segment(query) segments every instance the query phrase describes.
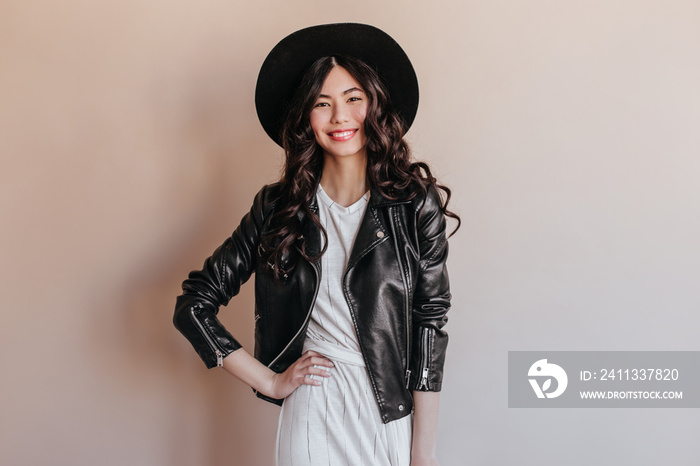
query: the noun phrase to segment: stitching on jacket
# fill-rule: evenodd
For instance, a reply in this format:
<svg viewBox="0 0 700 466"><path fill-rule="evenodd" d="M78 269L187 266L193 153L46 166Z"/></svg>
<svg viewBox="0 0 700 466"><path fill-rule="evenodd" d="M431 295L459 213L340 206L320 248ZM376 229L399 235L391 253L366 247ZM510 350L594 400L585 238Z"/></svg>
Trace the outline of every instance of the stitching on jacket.
<svg viewBox="0 0 700 466"><path fill-rule="evenodd" d="M406 293L404 305L405 305L406 333L406 339L407 343L406 348L406 361L404 371L408 370L410 367L410 361L411 357L410 353L411 349L411 322L409 318L409 315L411 311L411 290L410 270L407 264L405 264L398 245L397 227L400 227L400 219L397 210L390 207L389 210L393 219L393 223L390 218L390 225L392 230L393 240L397 257L402 270L402 279L405 293Z"/></svg>
<svg viewBox="0 0 700 466"><path fill-rule="evenodd" d="M375 394L375 398L380 406L380 413L383 422L386 416L384 406L384 401L382 397L378 396L379 394L374 377L374 375L370 369L370 366L365 358L365 354L361 350L367 371L367 372ZM352 320L359 346L362 350L363 345L362 345L360 333L356 321L355 308L354 304L350 298L345 282L344 278L342 286L345 298L350 308Z"/></svg>
<svg viewBox="0 0 700 466"><path fill-rule="evenodd" d="M433 261L437 254L443 249L443 245L447 242L447 238L444 234L443 236L433 252L426 260L420 260L420 271L421 273L427 269L429 263ZM429 192L426 192L424 197L420 206L416 208L416 212L417 216L416 219L418 223L420 223L420 219L423 213L423 209L424 209L428 201ZM422 232L420 228L418 228L418 234L423 237L427 239L425 235ZM440 210L437 215L443 215Z"/></svg>
<svg viewBox="0 0 700 466"><path fill-rule="evenodd" d="M219 274L221 278L222 290L227 300L230 295L231 295L230 291L227 286L227 281L225 273L225 268L226 260L222 260L220 266ZM224 249L224 258L230 253L230 246L231 242L230 239L226 242Z"/></svg>
<svg viewBox="0 0 700 466"><path fill-rule="evenodd" d="M438 254L440 252L444 249L443 246L447 241L447 240L443 235L443 237L431 255L424 261L420 261L425 263L423 264L425 265L421 265L421 272L425 271L430 263L431 263Z"/></svg>
<svg viewBox="0 0 700 466"><path fill-rule="evenodd" d="M410 269L404 262L401 255L398 258L402 266L402 267L406 281L407 290L409 298L409 302L411 302L411 289L410 285L412 282L411 278ZM392 213L394 220L394 224L392 224L392 232L395 237L395 244L397 244L398 238L395 232L396 229L401 229L402 223L400 217L396 209L390 209ZM397 255L398 253L398 244L397 246Z"/></svg>

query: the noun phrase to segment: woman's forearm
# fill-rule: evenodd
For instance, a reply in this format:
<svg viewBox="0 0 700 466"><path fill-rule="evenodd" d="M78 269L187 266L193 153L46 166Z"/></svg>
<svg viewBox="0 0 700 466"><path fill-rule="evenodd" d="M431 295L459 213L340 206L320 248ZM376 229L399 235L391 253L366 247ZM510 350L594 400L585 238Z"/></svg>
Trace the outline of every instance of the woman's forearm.
<svg viewBox="0 0 700 466"><path fill-rule="evenodd" d="M241 347L224 358L223 363L223 368L230 373L257 391L271 397L273 379L275 372L270 369L256 359Z"/></svg>
<svg viewBox="0 0 700 466"><path fill-rule="evenodd" d="M321 385L321 380L309 376L314 375L324 377L329 377L333 363L327 358L316 352L308 350L282 373L276 373L260 362L242 348L240 348L223 359L223 368L230 373L262 394L274 398L285 398L295 390L300 384Z"/></svg>
<svg viewBox="0 0 700 466"><path fill-rule="evenodd" d="M413 430L411 452L411 465L437 465L436 454L436 444L439 409L439 392L433 392L413 391L414 406Z"/></svg>

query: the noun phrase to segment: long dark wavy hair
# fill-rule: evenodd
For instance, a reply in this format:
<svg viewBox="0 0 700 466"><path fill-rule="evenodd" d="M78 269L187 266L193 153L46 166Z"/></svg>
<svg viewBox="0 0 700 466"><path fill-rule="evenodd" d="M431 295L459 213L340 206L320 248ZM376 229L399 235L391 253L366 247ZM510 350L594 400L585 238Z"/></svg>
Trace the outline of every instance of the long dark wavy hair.
<svg viewBox="0 0 700 466"><path fill-rule="evenodd" d="M325 240L326 233L317 215L309 207L321 177L324 157L322 149L317 143L310 122L310 113L332 68L340 65L359 83L368 99L368 108L363 127L367 138L367 177L370 184L385 197L395 200L400 197L411 199L432 185L441 190L441 211L448 217L455 219L457 223L450 236L461 226L461 218L446 208L452 195L450 189L438 183L426 163L412 161L410 149L404 138L405 124L391 105L390 96L385 86L375 71L360 60L345 56L331 56L318 59L307 71L289 104L282 132L285 161L280 183L280 192L276 212L271 216L269 232L262 236L260 252L263 260L270 264L276 277L280 278L296 264L295 254L298 246L302 256L309 261L317 261L325 251L325 247L317 254L309 255L302 233L302 218L307 218L320 228ZM283 261L283 256L291 259Z"/></svg>

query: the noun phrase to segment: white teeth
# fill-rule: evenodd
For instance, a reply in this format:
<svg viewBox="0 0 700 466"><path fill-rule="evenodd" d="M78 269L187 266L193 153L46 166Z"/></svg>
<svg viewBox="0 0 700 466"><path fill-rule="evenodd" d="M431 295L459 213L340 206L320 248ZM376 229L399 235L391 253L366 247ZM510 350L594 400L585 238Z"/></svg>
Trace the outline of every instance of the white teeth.
<svg viewBox="0 0 700 466"><path fill-rule="evenodd" d="M352 131L337 132L331 133L332 138L333 137L340 138L348 136L354 133L354 131L350 130Z"/></svg>

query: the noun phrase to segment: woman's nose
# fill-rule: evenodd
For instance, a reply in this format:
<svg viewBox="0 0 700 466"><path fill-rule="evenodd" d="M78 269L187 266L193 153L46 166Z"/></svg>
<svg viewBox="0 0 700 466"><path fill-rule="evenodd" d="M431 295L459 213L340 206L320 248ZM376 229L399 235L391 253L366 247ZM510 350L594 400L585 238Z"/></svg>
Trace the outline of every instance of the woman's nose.
<svg viewBox="0 0 700 466"><path fill-rule="evenodd" d="M346 108L342 105L336 105L331 116L332 123L342 123L348 121L348 113Z"/></svg>

